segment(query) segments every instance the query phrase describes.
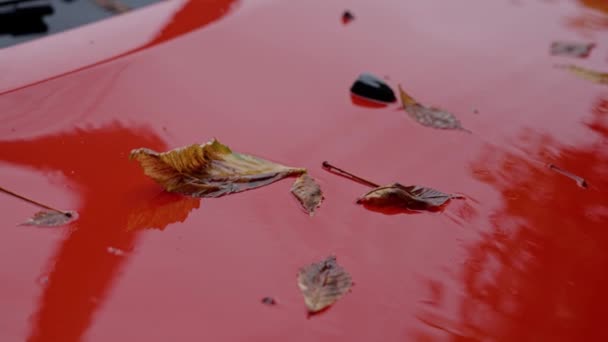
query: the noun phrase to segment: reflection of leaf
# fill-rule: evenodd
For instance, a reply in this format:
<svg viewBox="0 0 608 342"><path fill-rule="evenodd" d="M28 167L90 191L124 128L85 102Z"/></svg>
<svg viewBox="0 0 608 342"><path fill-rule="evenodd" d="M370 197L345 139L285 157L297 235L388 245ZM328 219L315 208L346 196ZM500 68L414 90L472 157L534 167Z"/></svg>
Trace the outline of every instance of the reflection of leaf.
<svg viewBox="0 0 608 342"><path fill-rule="evenodd" d="M294 183L291 189L292 194L296 197L302 206L304 210L312 216L317 208L319 207L323 199L323 194L319 186L312 177L307 174L302 174Z"/></svg>
<svg viewBox="0 0 608 342"><path fill-rule="evenodd" d="M178 222L184 222L193 209L198 209L200 205L200 198L186 197L164 192L153 198L143 205L134 209L128 217L127 226L127 231L143 229L155 229L164 230L170 224Z"/></svg>
<svg viewBox="0 0 608 342"><path fill-rule="evenodd" d="M321 262L315 263L301 269L300 270L297 277L298 285L304 297L309 312L314 313L322 310L330 306L348 292L352 285L352 281L351 277L344 268L338 265L335 256L331 256Z"/></svg>
<svg viewBox="0 0 608 342"><path fill-rule="evenodd" d="M44 227L53 227L65 225L77 219L77 213L73 211L62 212L58 211L50 210L38 211L32 218L21 224L26 225Z"/></svg>
<svg viewBox="0 0 608 342"><path fill-rule="evenodd" d="M144 148L132 150L129 158L138 160L147 175L163 186L165 190L199 197L217 197L256 188L267 185L289 176L306 174L306 169L288 167L270 162L266 160L252 156L234 152L215 139L201 146L197 144L160 153Z"/></svg>
<svg viewBox="0 0 608 342"><path fill-rule="evenodd" d="M559 65L555 67L567 70L579 77L590 81L595 83L602 84L608 84L608 73L603 73L588 69L583 68L575 65Z"/></svg>
<svg viewBox="0 0 608 342"><path fill-rule="evenodd" d="M398 183L394 183L389 185L375 188L358 199L357 203L363 204L375 207L388 207L412 210L424 210L433 209L441 206L451 199L459 196L443 193L435 189L417 186L404 186Z"/></svg>
<svg viewBox="0 0 608 342"><path fill-rule="evenodd" d="M571 57L582 58L588 57L592 50L596 45L592 43L580 43L572 42L556 41L551 44L550 51L551 55L555 55Z"/></svg>
<svg viewBox="0 0 608 342"><path fill-rule="evenodd" d="M399 85L399 90L402 103L404 109L408 114L412 118L422 125L439 129L452 129L465 131L470 133L470 131L462 127L460 121L452 114L446 111L432 107L427 107L419 103L402 89L401 85Z"/></svg>

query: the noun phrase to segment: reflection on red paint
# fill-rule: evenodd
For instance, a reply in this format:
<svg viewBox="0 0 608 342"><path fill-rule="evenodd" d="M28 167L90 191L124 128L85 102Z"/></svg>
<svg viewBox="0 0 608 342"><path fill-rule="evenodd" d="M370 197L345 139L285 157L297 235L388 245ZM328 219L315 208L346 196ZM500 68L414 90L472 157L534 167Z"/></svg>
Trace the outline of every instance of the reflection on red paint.
<svg viewBox="0 0 608 342"><path fill-rule="evenodd" d="M206 25L220 19L230 12L230 11L240 0L190 0L176 13L172 19L156 36L152 41L145 45L139 49L144 49L169 40L201 28Z"/></svg>
<svg viewBox="0 0 608 342"><path fill-rule="evenodd" d="M33 321L32 331L27 341L80 341L91 322L96 309L101 305L114 279L129 256L120 257L107 252L110 247L125 251L133 250L137 240L137 231L128 231L127 226L128 217L133 214L130 203L134 201L144 202L148 199L154 199L160 189L143 177L137 165L128 162L128 151L141 145L163 150L165 145L159 137L146 128L127 128L117 124L98 129L85 130L21 141L0 142L0 161L38 169L59 171L69 177L79 191L81 206L78 210L80 217L73 225L73 230L64 240L54 256L46 285ZM41 159L36 155L41 146L45 147L46 158ZM82 141L88 142L83 146Z"/></svg>
<svg viewBox="0 0 608 342"><path fill-rule="evenodd" d="M454 321L442 316L432 316L425 323L448 332L452 337L476 340L489 339L503 341L532 340L545 341L608 341L608 331L597 328L603 325L608 298L604 285L608 282L608 274L604 271L608 266L605 247L608 243L607 217L597 214L608 209L608 199L599 191L581 189L565 177L547 172L546 168L520 156L506 153L500 157L503 161L494 173L502 177L479 177L498 189L504 197L504 208L493 215L494 230L483 235L479 243L469 248L469 259L463 269L465 293L461 304L460 321ZM608 135L603 134L597 142L582 148L562 147L553 138L533 137L522 137L522 141L539 141L523 147L526 153L539 158L552 148L560 149L558 163L567 167L575 167L586 170L588 179L598 183L597 188L608 188L608 180L598 166L608 164L608 154L602 142ZM488 160L480 159L473 168L482 168L489 164ZM494 158L499 151L489 147L487 157ZM515 197L510 194L528 191L528 195ZM596 113L594 123L601 119Z"/></svg>
<svg viewBox="0 0 608 342"><path fill-rule="evenodd" d="M388 106L388 105L389 104L380 102L369 100L351 93L350 95L352 103L357 106L369 108L384 108Z"/></svg>
<svg viewBox="0 0 608 342"><path fill-rule="evenodd" d="M159 186L157 189L158 194L151 198L147 198L143 201L133 204L133 209L128 218L127 223L127 231L133 231L143 229L155 229L164 230L168 225L178 222L184 222L192 210L199 208L201 199L183 195L164 192Z"/></svg>
<svg viewBox="0 0 608 342"><path fill-rule="evenodd" d="M137 52L141 51L204 27L209 24L219 20L230 13L231 9L235 7L239 0L189 0L185 4L158 33L155 37L148 42L138 47L92 64L82 67L29 84L8 90L0 93L0 95L7 94L34 85L46 82L96 66L104 64L133 54Z"/></svg>
<svg viewBox="0 0 608 342"><path fill-rule="evenodd" d="M0 275L14 281L0 291L5 308L0 318L0 341L114 341L133 340L156 341L406 341L414 331L419 341L509 340L605 340L601 319L605 302L606 237L602 230L608 220L606 198L606 114L584 115L593 103L605 103L604 88L590 82L564 82L564 75L550 67L555 61L545 52L552 39L564 39L576 33L562 24L567 7L528 1L522 8L499 1L472 0L466 7L442 2L442 12L431 2L387 2L382 7L360 0L351 5L367 16L345 28L338 22L343 6L329 13L318 9L321 1L269 1L259 6L251 2L227 22L126 58L1 96L0 168L15 177L23 164L25 177L14 181L18 189L33 173L44 179L40 190L48 193L69 182L82 203L83 220L73 232L3 228L1 241L15 241L24 252L16 262L6 262ZM197 200L165 194L128 157L130 149L144 146L166 151L167 146L152 130L164 136L170 148L217 136L246 152L306 167L319 181L328 198L315 218L300 214L288 196L289 182L216 200ZM352 105L344 88L361 69L379 71L410 83L423 98L435 98L440 105L465 111L473 105L484 109L482 115L469 115L468 122L480 135L462 135L423 129L396 115ZM367 188L323 172L320 165L325 158L372 179L394 179L467 193L467 200L451 202L441 214L380 215L353 204ZM306 321L305 307L295 281L297 267L334 251L345 263L358 285L327 313ZM586 190L543 166L549 162L587 177L591 187ZM49 281L37 288L35 282L49 249ZM116 119L149 125L153 129L140 129L132 125L106 125ZM507 151L520 150L537 159L549 150L538 163ZM3 212L10 222L19 222L23 213ZM265 295L278 299L272 308L259 302ZM146 225L167 228L163 231L143 231ZM486 143L493 144L486 155L479 155ZM15 136L39 137L17 142ZM432 306L421 301L439 297ZM605 104L593 110L605 113ZM184 12L181 17L202 15Z"/></svg>
<svg viewBox="0 0 608 342"><path fill-rule="evenodd" d="M381 207L368 204L361 204L361 206L368 210L379 213L387 215L410 214L418 214L422 213L422 211L418 211L405 209L396 207ZM433 212L437 212L441 211L440 209L436 208L427 211Z"/></svg>

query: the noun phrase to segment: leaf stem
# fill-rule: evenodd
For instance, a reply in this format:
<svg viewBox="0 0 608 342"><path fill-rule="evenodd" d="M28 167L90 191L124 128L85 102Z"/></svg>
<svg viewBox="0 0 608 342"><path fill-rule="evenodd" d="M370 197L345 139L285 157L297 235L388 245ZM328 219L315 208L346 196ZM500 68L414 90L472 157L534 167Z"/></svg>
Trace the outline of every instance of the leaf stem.
<svg viewBox="0 0 608 342"><path fill-rule="evenodd" d="M585 179L559 167L553 164L547 164L548 168L553 170L554 171L575 181L579 187L584 188L588 188L588 184Z"/></svg>
<svg viewBox="0 0 608 342"><path fill-rule="evenodd" d="M327 169L330 172L339 174L346 177L371 187L379 187L380 185L355 175L351 173L337 167L331 164L327 161L324 161L322 164L323 168Z"/></svg>
<svg viewBox="0 0 608 342"><path fill-rule="evenodd" d="M0 191L20 199L29 203L45 209L57 212L62 214L68 217L70 217L73 215L71 213L60 210L35 201L20 195L4 188L0 186Z"/></svg>

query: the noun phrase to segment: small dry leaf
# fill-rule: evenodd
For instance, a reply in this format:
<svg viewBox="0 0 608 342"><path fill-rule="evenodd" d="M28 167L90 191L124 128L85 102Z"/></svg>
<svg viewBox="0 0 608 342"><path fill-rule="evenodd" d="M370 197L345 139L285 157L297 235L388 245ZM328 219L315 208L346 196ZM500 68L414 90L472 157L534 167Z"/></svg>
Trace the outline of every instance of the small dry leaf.
<svg viewBox="0 0 608 342"><path fill-rule="evenodd" d="M298 285L304 297L305 303L309 312L313 313L318 312L328 307L334 303L348 292L352 286L352 281L351 277L344 268L337 264L336 256L331 256L321 262L315 263L301 269L298 274L297 279Z"/></svg>
<svg viewBox="0 0 608 342"><path fill-rule="evenodd" d="M438 129L452 129L465 131L471 133L468 129L463 128L459 120L452 114L444 110L432 107L427 107L419 103L402 89L403 88L399 85L399 91L403 107L407 114L421 125Z"/></svg>
<svg viewBox="0 0 608 342"><path fill-rule="evenodd" d="M127 5L121 1L117 0L94 0L96 4L109 12L116 14L119 14L127 12L131 10L131 8Z"/></svg>
<svg viewBox="0 0 608 342"><path fill-rule="evenodd" d="M608 73L603 73L592 70L579 67L575 65L558 65L557 68L565 69L569 71L580 78L588 80L595 83L602 84L608 84Z"/></svg>
<svg viewBox="0 0 608 342"><path fill-rule="evenodd" d="M425 210L434 209L440 207L446 203L451 199L461 197L455 195L447 194L431 188L416 186L404 186L398 183L394 183L389 185L378 187L370 191L358 199L357 203L368 205L375 207L388 207L412 210Z"/></svg>
<svg viewBox="0 0 608 342"><path fill-rule="evenodd" d="M53 227L65 225L77 219L77 214L75 211L57 212L59 211L43 210L45 211L40 211L34 214L32 218L30 218L25 222L21 224L24 225L35 226L42 227Z"/></svg>
<svg viewBox="0 0 608 342"><path fill-rule="evenodd" d="M315 211L320 205L324 197L320 187L315 181L315 180L306 173L298 178L294 183L291 189L292 194L297 198L301 205L304 210L311 216L313 216Z"/></svg>
<svg viewBox="0 0 608 342"><path fill-rule="evenodd" d="M596 45L592 43L584 43L570 42L556 41L551 44L550 52L552 56L553 55L565 56L569 57L584 58L588 57L592 50Z"/></svg>
<svg viewBox="0 0 608 342"><path fill-rule="evenodd" d="M203 145L197 144L161 153L145 148L136 149L131 151L130 158L138 160L147 175L164 187L166 191L190 195L197 197L218 197L229 194L257 188L270 184L289 176L298 176L306 173L306 169L288 167L253 156L234 152L229 148L215 139Z"/></svg>

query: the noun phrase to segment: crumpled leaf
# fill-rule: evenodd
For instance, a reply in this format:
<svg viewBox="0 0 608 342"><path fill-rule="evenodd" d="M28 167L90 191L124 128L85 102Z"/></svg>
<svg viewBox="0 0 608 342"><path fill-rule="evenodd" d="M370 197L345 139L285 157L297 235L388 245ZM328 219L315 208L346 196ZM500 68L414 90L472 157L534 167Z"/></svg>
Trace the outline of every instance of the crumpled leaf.
<svg viewBox="0 0 608 342"><path fill-rule="evenodd" d="M324 197L320 187L315 181L315 180L306 173L298 178L294 183L291 189L292 194L297 198L301 205L304 210L311 216L313 216L315 211L320 205Z"/></svg>
<svg viewBox="0 0 608 342"><path fill-rule="evenodd" d="M330 306L347 293L352 288L352 280L350 275L344 268L337 264L336 256L331 256L321 262L315 263L300 269L297 278L298 285L304 297L305 303L309 312L313 313L318 312Z"/></svg>
<svg viewBox="0 0 608 342"><path fill-rule="evenodd" d="M44 210L36 213L30 218L25 222L20 225L34 226L43 227L53 227L65 225L77 219L77 213L74 211L69 211L63 212L48 210Z"/></svg>
<svg viewBox="0 0 608 342"><path fill-rule="evenodd" d="M568 57L584 58L588 57L592 50L596 45L592 43L582 43L572 42L556 41L551 44L550 51L551 55L567 56Z"/></svg>
<svg viewBox="0 0 608 342"><path fill-rule="evenodd" d="M404 186L398 183L395 183L384 186L378 187L370 191L358 199L356 203L377 207L387 207L412 210L430 210L440 207L446 203L451 199L456 198L460 198L460 196L444 193L431 188L416 186Z"/></svg>
<svg viewBox="0 0 608 342"><path fill-rule="evenodd" d="M421 125L438 129L452 129L465 131L471 133L468 129L463 128L459 120L452 114L444 110L433 107L427 107L419 103L402 89L401 85L398 86L399 91L403 107L407 114Z"/></svg>
<svg viewBox="0 0 608 342"><path fill-rule="evenodd" d="M608 84L608 73L603 73L573 65L559 65L555 67L559 68L564 69L569 71L580 78L588 80L595 83L602 84Z"/></svg>
<svg viewBox="0 0 608 342"><path fill-rule="evenodd" d="M234 152L228 147L215 139L203 145L196 144L161 153L145 148L136 149L131 151L130 158L138 160L144 170L144 173L153 179L168 191L199 197L219 197L229 194L253 189L270 184L289 176L298 176L306 173L306 169L289 167L278 164L253 156Z"/></svg>

